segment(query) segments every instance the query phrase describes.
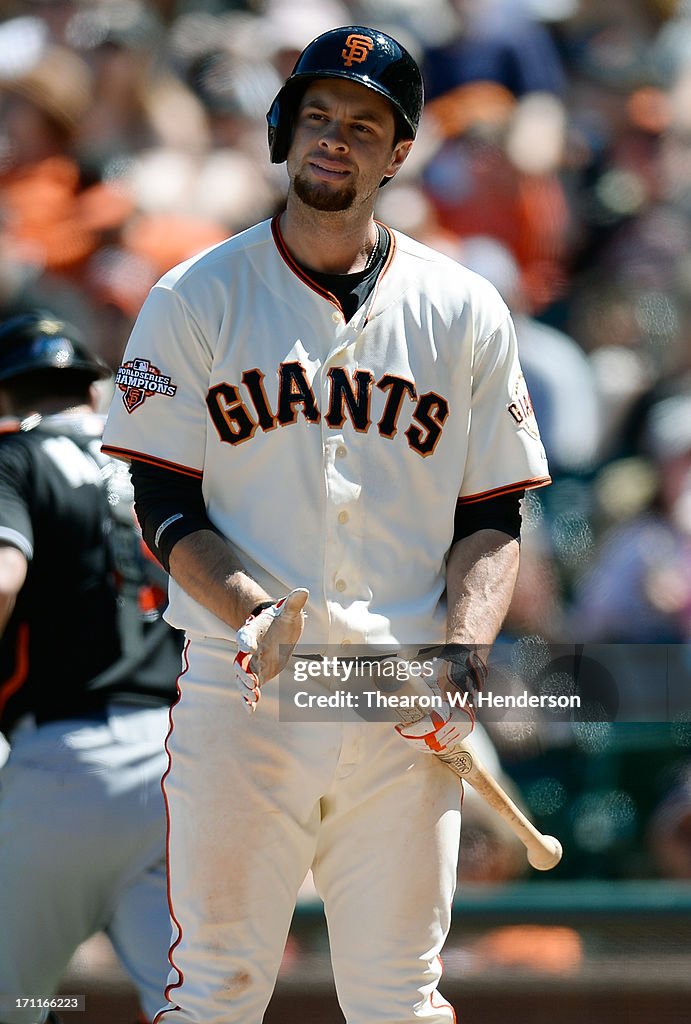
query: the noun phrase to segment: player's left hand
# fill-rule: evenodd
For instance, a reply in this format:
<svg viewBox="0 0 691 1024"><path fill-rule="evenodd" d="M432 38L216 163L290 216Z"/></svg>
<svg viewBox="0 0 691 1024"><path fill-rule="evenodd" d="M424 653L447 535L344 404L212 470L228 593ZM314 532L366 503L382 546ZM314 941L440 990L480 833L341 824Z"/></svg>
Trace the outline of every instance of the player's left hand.
<svg viewBox="0 0 691 1024"><path fill-rule="evenodd" d="M279 674L287 662L303 631L305 616L303 609L309 595L307 589L297 588L284 597L248 618L237 633L238 652L234 660L235 680L249 711L254 711L260 696L260 687Z"/></svg>

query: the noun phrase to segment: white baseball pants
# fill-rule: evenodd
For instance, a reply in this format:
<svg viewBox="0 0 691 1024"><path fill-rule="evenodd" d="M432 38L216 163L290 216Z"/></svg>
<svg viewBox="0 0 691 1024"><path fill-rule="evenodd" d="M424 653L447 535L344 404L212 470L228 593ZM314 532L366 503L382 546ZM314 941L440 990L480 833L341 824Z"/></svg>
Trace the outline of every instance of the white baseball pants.
<svg viewBox="0 0 691 1024"><path fill-rule="evenodd" d="M169 815L169 888L177 936L172 947L168 994L171 1005L156 1018L156 1024L260 1024L275 984L299 888L310 866L325 907L336 988L348 1024L448 1024L456 1019L452 1007L436 992L441 973L439 954L447 934L455 886L460 825L460 782L434 755L415 753L395 732L391 722L365 722L350 711L330 713L351 718L324 722L279 720L278 682L267 684L256 712L249 716L232 680L233 650L228 643L194 638L187 648L188 665L180 680L182 696L173 713L173 728L168 740L170 768L164 785ZM334 680L320 680L317 686L336 688Z"/></svg>

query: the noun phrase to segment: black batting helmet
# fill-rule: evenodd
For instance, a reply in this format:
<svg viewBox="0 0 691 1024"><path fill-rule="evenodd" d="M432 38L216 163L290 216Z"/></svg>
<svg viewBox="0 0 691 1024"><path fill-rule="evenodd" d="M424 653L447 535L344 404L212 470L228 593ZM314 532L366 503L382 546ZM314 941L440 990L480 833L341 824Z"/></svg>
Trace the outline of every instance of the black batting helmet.
<svg viewBox="0 0 691 1024"><path fill-rule="evenodd" d="M341 78L359 83L385 97L393 106L399 126L399 138L415 138L423 106L423 86L421 72L416 62L400 43L381 31L359 26L346 26L327 31L308 44L299 57L291 74L275 98L267 115L270 157L272 162L280 163L286 160L291 141L294 117L304 90L311 81L321 78Z"/></svg>
<svg viewBox="0 0 691 1024"><path fill-rule="evenodd" d="M108 366L87 347L76 328L43 310L17 315L0 324L0 383L41 371L68 371L90 381L111 375Z"/></svg>

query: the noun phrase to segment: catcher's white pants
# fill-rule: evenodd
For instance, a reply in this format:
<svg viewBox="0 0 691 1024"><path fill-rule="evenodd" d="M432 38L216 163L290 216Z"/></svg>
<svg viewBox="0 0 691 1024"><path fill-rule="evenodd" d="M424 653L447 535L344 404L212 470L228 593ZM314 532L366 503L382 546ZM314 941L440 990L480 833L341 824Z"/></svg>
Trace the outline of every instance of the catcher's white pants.
<svg viewBox="0 0 691 1024"><path fill-rule="evenodd" d="M171 933L166 891L165 812L160 781L166 766L164 743L169 721L169 709L111 705L101 717L54 722L17 732L8 761L0 771L0 1021L4 1024L34 1024L45 1019L49 1011L15 1005L16 998L49 998L55 994L68 962L78 945L97 931L106 931L121 963L136 986L144 1013L150 1020L161 1006L168 970L167 954Z"/></svg>
<svg viewBox="0 0 691 1024"><path fill-rule="evenodd" d="M158 1024L260 1024L279 969L298 890L310 866L325 906L336 987L347 1024L448 1024L456 1019L452 1007L436 992L441 973L440 951L448 932L456 877L460 821L460 782L434 755L416 753L395 732L391 722L367 723L350 712L350 721L279 721L277 682L266 685L256 712L249 716L232 680L233 651L226 642L194 639L187 648L188 667L180 679L182 697L174 709L169 739L170 769L164 785L169 812L169 882L172 914L179 930L172 948L168 995L171 1005L156 1018Z"/></svg>

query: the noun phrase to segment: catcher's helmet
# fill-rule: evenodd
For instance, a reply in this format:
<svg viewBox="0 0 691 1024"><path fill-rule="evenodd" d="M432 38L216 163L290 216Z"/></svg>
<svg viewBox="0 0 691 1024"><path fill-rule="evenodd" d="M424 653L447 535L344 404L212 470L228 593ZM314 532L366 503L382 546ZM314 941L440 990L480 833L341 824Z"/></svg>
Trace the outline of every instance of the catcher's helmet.
<svg viewBox="0 0 691 1024"><path fill-rule="evenodd" d="M108 377L110 373L109 367L86 346L76 328L42 310L15 316L0 324L0 383L41 371L53 370L72 373L91 380Z"/></svg>
<svg viewBox="0 0 691 1024"><path fill-rule="evenodd" d="M393 105L399 127L399 138L415 138L423 106L423 84L419 67L410 54L394 39L380 31L360 26L348 26L327 31L308 44L299 57L291 74L275 98L267 115L270 157L272 162L280 163L286 160L291 141L294 116L305 88L311 81L321 78L341 78L354 81L384 96Z"/></svg>

